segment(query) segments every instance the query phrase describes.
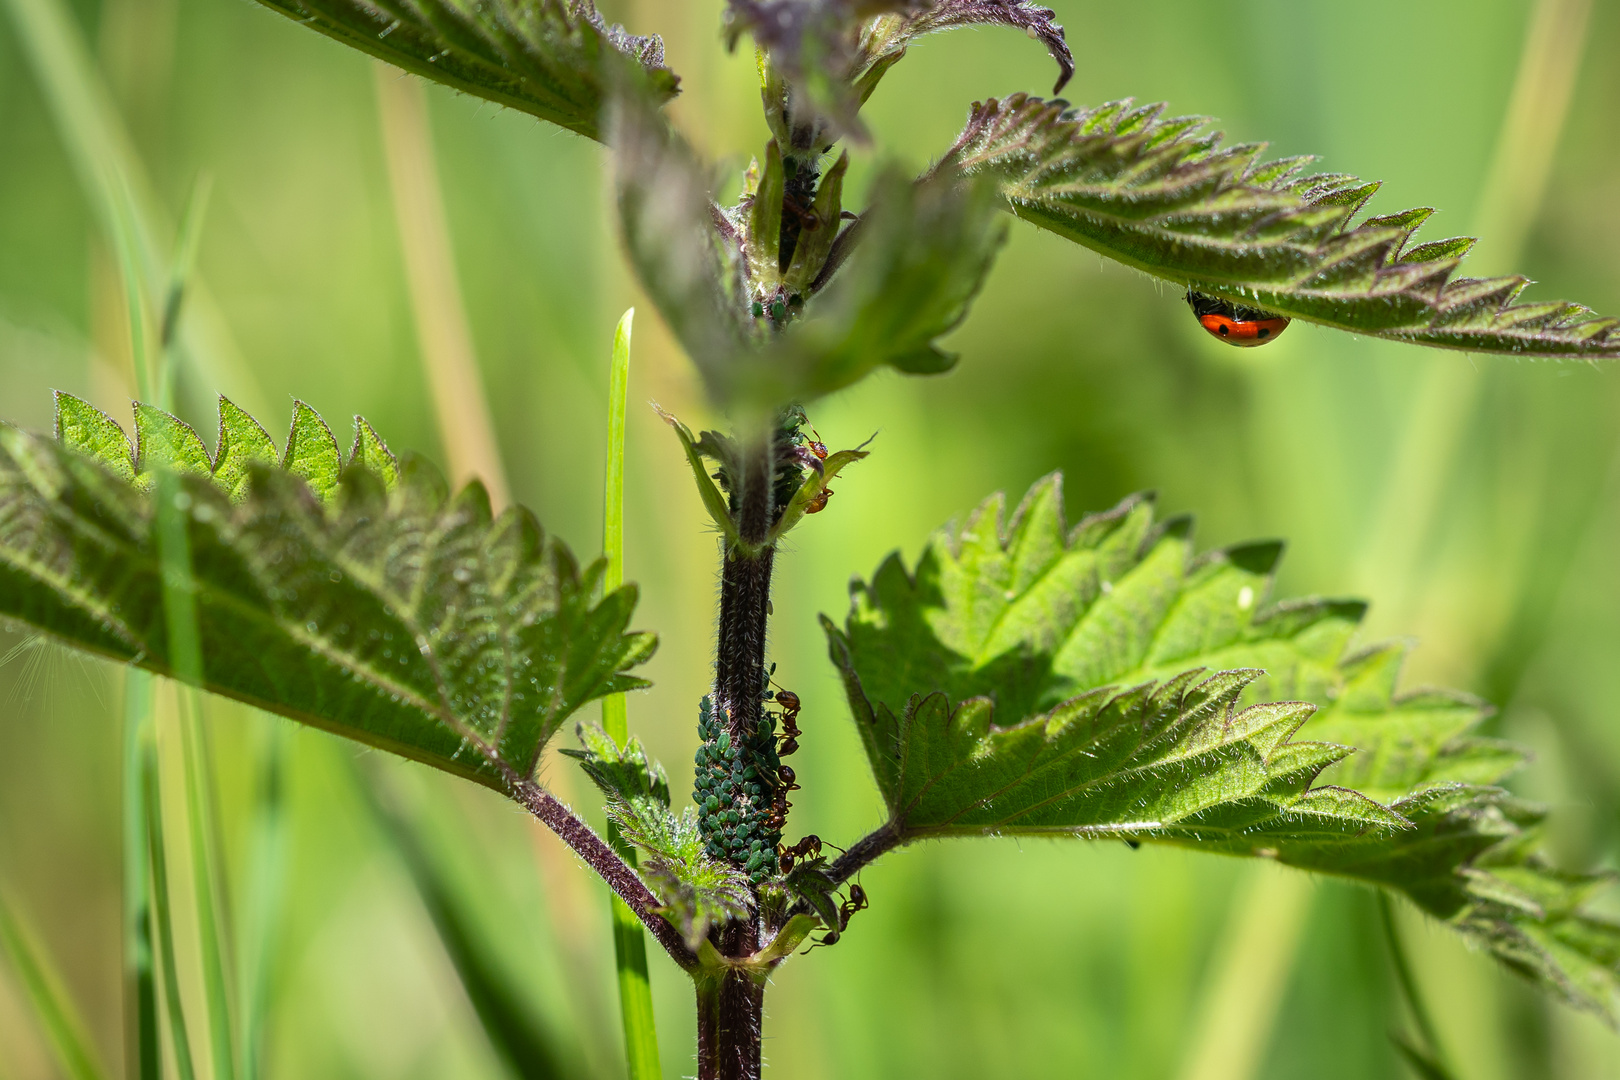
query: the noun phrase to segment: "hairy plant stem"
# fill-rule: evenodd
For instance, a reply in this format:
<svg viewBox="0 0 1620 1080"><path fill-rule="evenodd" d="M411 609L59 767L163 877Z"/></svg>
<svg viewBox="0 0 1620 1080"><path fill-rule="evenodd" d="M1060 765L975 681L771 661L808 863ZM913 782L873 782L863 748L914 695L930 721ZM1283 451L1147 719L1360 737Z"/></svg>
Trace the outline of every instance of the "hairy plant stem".
<svg viewBox="0 0 1620 1080"><path fill-rule="evenodd" d="M765 544L775 517L772 496L774 457L769 435L763 431L745 443L734 484L732 513L741 543L727 549L722 559L720 612L717 639L715 691L716 703L726 710L733 739L738 741L757 729L765 676L764 662L774 548Z"/></svg>
<svg viewBox="0 0 1620 1080"><path fill-rule="evenodd" d="M696 971L698 958L685 944L674 927L659 914L660 903L633 869L599 836L564 804L532 780L511 780L511 796L561 838L610 888L636 915L677 964L687 971Z"/></svg>
<svg viewBox="0 0 1620 1080"><path fill-rule="evenodd" d="M722 557L720 612L717 637L715 699L726 711L732 738L739 741L756 729L760 719L765 678L765 654L774 548L764 543L776 516L771 497L775 463L770 434L762 432L747 441L734 485L732 510L741 543L730 547ZM745 970L729 969L718 975L697 980L699 1080L758 1080L761 1067L760 1045L764 992L763 981ZM747 920L730 924L719 933L718 950L728 958L747 957L760 945L757 914Z"/></svg>
<svg viewBox="0 0 1620 1080"><path fill-rule="evenodd" d="M874 860L905 842L902 830L891 820L858 841L831 864L827 869L827 874L835 884L842 884Z"/></svg>
<svg viewBox="0 0 1620 1080"><path fill-rule="evenodd" d="M698 979L696 985L698 1060L698 1080L757 1080L761 1071L761 1029L764 988L763 976L740 969L727 969L723 973ZM757 932L752 924L731 925L722 935L722 944L727 948L751 952L757 944Z"/></svg>

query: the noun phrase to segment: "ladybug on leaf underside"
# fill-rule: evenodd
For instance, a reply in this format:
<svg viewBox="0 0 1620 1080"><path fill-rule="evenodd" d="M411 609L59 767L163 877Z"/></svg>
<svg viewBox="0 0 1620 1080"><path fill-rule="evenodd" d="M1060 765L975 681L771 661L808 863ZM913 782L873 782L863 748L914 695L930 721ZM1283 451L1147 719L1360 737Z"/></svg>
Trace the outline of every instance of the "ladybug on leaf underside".
<svg viewBox="0 0 1620 1080"><path fill-rule="evenodd" d="M1210 335L1236 347L1254 347L1268 343L1286 330L1290 320L1286 317L1234 304L1229 301L1188 290L1186 299L1198 321Z"/></svg>

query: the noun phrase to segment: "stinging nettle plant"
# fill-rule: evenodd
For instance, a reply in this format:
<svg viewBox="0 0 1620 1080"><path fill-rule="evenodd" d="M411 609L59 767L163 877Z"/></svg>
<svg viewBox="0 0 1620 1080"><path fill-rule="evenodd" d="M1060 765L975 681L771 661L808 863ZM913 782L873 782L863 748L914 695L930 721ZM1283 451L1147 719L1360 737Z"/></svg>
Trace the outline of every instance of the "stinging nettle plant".
<svg viewBox="0 0 1620 1080"><path fill-rule="evenodd" d="M133 445L116 421L62 394L53 438L0 427L0 611L73 645L428 764L509 795L559 835L623 901L632 933L617 936L622 973L635 971L639 922L696 986L700 1078L758 1077L765 987L772 970L809 945L837 943L869 899L855 878L872 860L922 838L1040 834L1167 844L1274 861L1400 893L1554 995L1615 1022L1620 1004L1620 927L1582 908L1604 878L1555 870L1537 848L1542 810L1498 786L1526 757L1517 746L1473 734L1487 710L1465 694L1397 690L1405 645L1350 647L1365 608L1359 601L1269 598L1281 545L1261 542L1197 554L1187 518L1161 519L1145 496L1070 522L1058 475L1039 481L1010 512L999 494L933 537L914 566L893 555L853 589L850 612L821 622L889 817L840 852L793 829L790 792L814 781L786 763L802 735L799 699L772 682L767 646L772 576L783 537L827 506L833 478L868 455L864 447L830 451L811 436L804 408L882 367L941 374L957 362L936 341L963 320L1005 237L1008 213L1185 290L1241 319L1295 320L1417 344L1519 356L1595 360L1620 356L1620 322L1564 301L1520 302L1526 279L1458 277L1472 239L1413 240L1431 210L1364 216L1377 185L1223 141L1203 120L1125 101L1088 108L1025 94L973 104L961 135L922 177L881 167L857 212L844 187L851 154L872 152L860 108L920 35L975 25L1022 29L1057 61L1059 92L1075 67L1052 11L1015 0L731 0L720 33L730 47L753 41L770 140L749 166L736 204L717 204L713 172L661 113L679 87L658 41L608 25L585 0L263 0L303 24L412 72L602 141L611 153L623 243L642 286L686 351L730 429L697 433L666 414L721 539L720 606L712 692L692 705L700 736L691 805L682 805L636 739L574 718L584 704L647 684L632 673L654 650L652 634L630 631L637 592L580 563L521 507L495 515L479 483L453 493L426 461L396 458L363 420L347 454L319 416L300 403L281 450L255 420L222 398L216 451L164 410L137 405ZM535 779L542 749L573 722L580 748L567 750L605 796L612 831L603 839ZM624 992L631 1074L646 1077L649 1022Z"/></svg>

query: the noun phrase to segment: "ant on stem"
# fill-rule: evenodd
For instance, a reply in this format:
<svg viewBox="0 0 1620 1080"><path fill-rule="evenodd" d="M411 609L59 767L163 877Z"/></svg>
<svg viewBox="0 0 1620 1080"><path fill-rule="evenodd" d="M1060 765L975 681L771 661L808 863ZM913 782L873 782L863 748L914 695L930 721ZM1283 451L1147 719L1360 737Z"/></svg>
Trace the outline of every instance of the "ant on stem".
<svg viewBox="0 0 1620 1080"><path fill-rule="evenodd" d="M806 444L808 450L816 460L814 464L819 471L820 463L825 461L828 456L828 451L825 445L820 439L819 432L812 426L812 432L815 437ZM830 498L834 493L832 489L823 487L808 503L804 512L808 515L821 512L826 506Z"/></svg>
<svg viewBox="0 0 1620 1080"><path fill-rule="evenodd" d="M858 884L850 884L848 898L840 906L838 912L838 927L828 929L826 934L811 947L836 944L846 930L850 920L855 913L869 907L869 899L863 888Z"/></svg>
<svg viewBox="0 0 1620 1080"><path fill-rule="evenodd" d="M796 774L792 768L784 764L778 767L778 783L773 798L768 822L771 828L780 831L785 825L787 814L793 805L786 797L790 791L801 789L796 782Z"/></svg>
<svg viewBox="0 0 1620 1080"><path fill-rule="evenodd" d="M778 845L778 851L780 872L785 875L792 871L797 860L819 857L822 851L822 842L816 834L808 834L796 844L791 846L783 844Z"/></svg>
<svg viewBox="0 0 1620 1080"><path fill-rule="evenodd" d="M780 756L792 755L798 748L798 739L802 734L796 722L801 709L800 699L794 692L780 689L775 695L775 700L782 710L780 716L783 728L783 740L778 752Z"/></svg>

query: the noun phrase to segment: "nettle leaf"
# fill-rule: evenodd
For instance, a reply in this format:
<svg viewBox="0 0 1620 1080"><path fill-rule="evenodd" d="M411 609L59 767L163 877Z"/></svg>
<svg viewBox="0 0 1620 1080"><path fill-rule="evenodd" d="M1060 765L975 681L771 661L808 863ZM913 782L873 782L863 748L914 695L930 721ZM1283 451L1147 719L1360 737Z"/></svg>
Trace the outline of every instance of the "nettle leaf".
<svg viewBox="0 0 1620 1080"><path fill-rule="evenodd" d="M687 425L655 404L654 408L662 419L673 429L680 441L703 503L711 518L729 543L736 544L740 539L725 495L721 491L705 462L705 456L720 460L722 469L733 464L735 457L735 444L726 436L718 432L704 431L701 438L695 437Z"/></svg>
<svg viewBox="0 0 1620 1080"><path fill-rule="evenodd" d="M1563 301L1516 303L1528 280L1518 276L1483 279L1453 277L1473 241L1462 237L1414 245L1412 235L1434 211L1424 208L1354 220L1378 186L1344 174L1305 174L1308 157L1263 162L1264 144L1224 145L1202 117L1163 117L1164 105L1137 106L1127 100L1084 110L1019 94L975 105L966 128L941 166L995 178L1012 213L1139 270L1235 303L1354 332L1426 345L1538 357L1620 357L1620 321Z"/></svg>
<svg viewBox="0 0 1620 1080"><path fill-rule="evenodd" d="M1043 43L1061 68L1055 94L1074 73L1074 61L1053 11L1022 0L730 0L726 15L728 41L733 45L743 32L750 33L785 82L777 94L790 90L796 100L781 103L790 120L777 135L785 137L790 126L805 127L806 114L818 114L815 119L846 130L860 131L856 114L884 74L919 36L974 25L1001 25L1019 29ZM822 145L816 135L804 139L805 146ZM767 98L771 98L774 79L767 78ZM768 112L779 103L767 100Z"/></svg>
<svg viewBox="0 0 1620 1080"><path fill-rule="evenodd" d="M705 379L710 394L722 407L744 404L765 412L844 388L883 364L911 374L947 371L956 360L933 343L963 320L1007 234L993 186L946 175L917 182L890 169L877 179L870 209L826 244L819 273L802 294L792 294L791 316L784 295L771 311L756 299L762 282L784 282L780 267L769 263L777 248L758 242L781 218L757 214L771 169L759 174L760 187L732 212L714 206L709 170L664 119L632 96L617 101L613 117L621 230L641 282ZM826 177L831 183L843 172L836 164ZM765 259L758 278L750 268Z"/></svg>
<svg viewBox="0 0 1620 1080"><path fill-rule="evenodd" d="M644 288L705 379L711 395L723 400L732 385L732 374L745 350L759 339L759 333L747 318L748 290L741 235L726 227L730 223L712 202L713 176L696 153L643 96L625 95L615 99L612 112L612 142L621 232L630 260Z"/></svg>
<svg viewBox="0 0 1620 1080"><path fill-rule="evenodd" d="M130 481L161 467L181 472L176 511L185 514L207 689L503 789L532 776L544 742L587 700L647 684L627 673L656 647L652 634L624 632L637 598L633 585L596 600L603 563L581 570L565 546L543 533L528 511L516 507L493 519L486 494L476 482L452 497L432 465L414 457L399 465L363 422L348 463L340 461L330 431L312 410L298 406L283 468L262 430L230 403L222 403L220 450L198 475L195 433L172 417L144 408L137 413L142 458L138 472L106 420L78 399L58 395L60 443L0 425L0 614L20 619L81 648L170 675L152 492Z"/></svg>
<svg viewBox="0 0 1620 1080"><path fill-rule="evenodd" d="M121 479L133 482L136 476L134 456L128 437L120 426L103 412L78 398L58 392L56 399L55 435L57 439L99 462Z"/></svg>
<svg viewBox="0 0 1620 1080"><path fill-rule="evenodd" d="M662 914L680 931L688 946L696 952L712 926L747 917L752 895L747 875L707 854L695 812L688 806L678 815L672 812L668 780L661 765L649 762L639 741L632 736L622 749L600 727L582 724L578 732L586 749L562 751L577 760L608 799L607 810L625 837L646 855L638 867L642 877L663 906Z"/></svg>
<svg viewBox="0 0 1620 1080"><path fill-rule="evenodd" d="M1005 240L1006 230L996 213L995 191L983 184L963 184L948 177L916 182L890 170L875 182L872 204L842 243L849 252L847 264L829 263L822 276L832 283L806 303L803 317L780 333L751 368L758 393L782 400L806 400L853 384L882 365L910 374L935 374L954 367L957 357L938 348L934 341L961 323Z"/></svg>
<svg viewBox="0 0 1620 1080"><path fill-rule="evenodd" d="M326 35L412 73L535 116L594 139L601 139L600 118L612 82L630 77L661 103L675 96L679 79L664 65L663 42L656 36L637 36L604 21L591 0L259 0L268 7Z"/></svg>
<svg viewBox="0 0 1620 1080"><path fill-rule="evenodd" d="M774 132L786 147L793 140L809 150L833 142L845 131L865 135L856 114L865 98L855 88L863 67L860 47L864 28L871 18L890 12L914 12L926 6L929 0L730 0L724 16L728 47L734 48L744 31L752 36L766 59L762 64L767 111ZM799 128L799 139L792 140L793 128Z"/></svg>
<svg viewBox="0 0 1620 1080"><path fill-rule="evenodd" d="M869 96L882 76L916 39L931 33L971 26L1000 25L1021 30L1044 45L1060 70L1052 93L1059 93L1075 73L1075 61L1053 10L1022 0L936 0L908 13L892 14L876 19L863 28L860 43L860 57L857 81L863 102Z"/></svg>
<svg viewBox="0 0 1620 1080"><path fill-rule="evenodd" d="M1525 759L1513 745L1472 735L1487 707L1466 695L1445 691L1395 692L1404 646L1349 647L1366 607L1360 602L1318 599L1273 603L1268 599L1280 543L1245 544L1195 557L1187 518L1155 522L1151 502L1138 497L1067 528L1058 476L1037 483L1006 523L999 494L984 502L961 527L937 532L911 573L892 555L869 582L852 584L853 607L842 629L822 618L893 827L903 839L943 835L1042 833L1168 842L1231 854L1258 856L1397 889L1569 1000L1612 1016L1620 978L1620 928L1581 910L1580 901L1603 879L1556 873L1536 853L1533 829L1543 812L1493 786Z"/></svg>
<svg viewBox="0 0 1620 1080"><path fill-rule="evenodd" d="M668 777L660 763L649 760L640 741L632 736L622 749L599 725L581 723L576 729L583 746L582 750L562 749L562 754L576 759L593 783L609 798L630 805L639 814L646 808L670 808L671 798Z"/></svg>

